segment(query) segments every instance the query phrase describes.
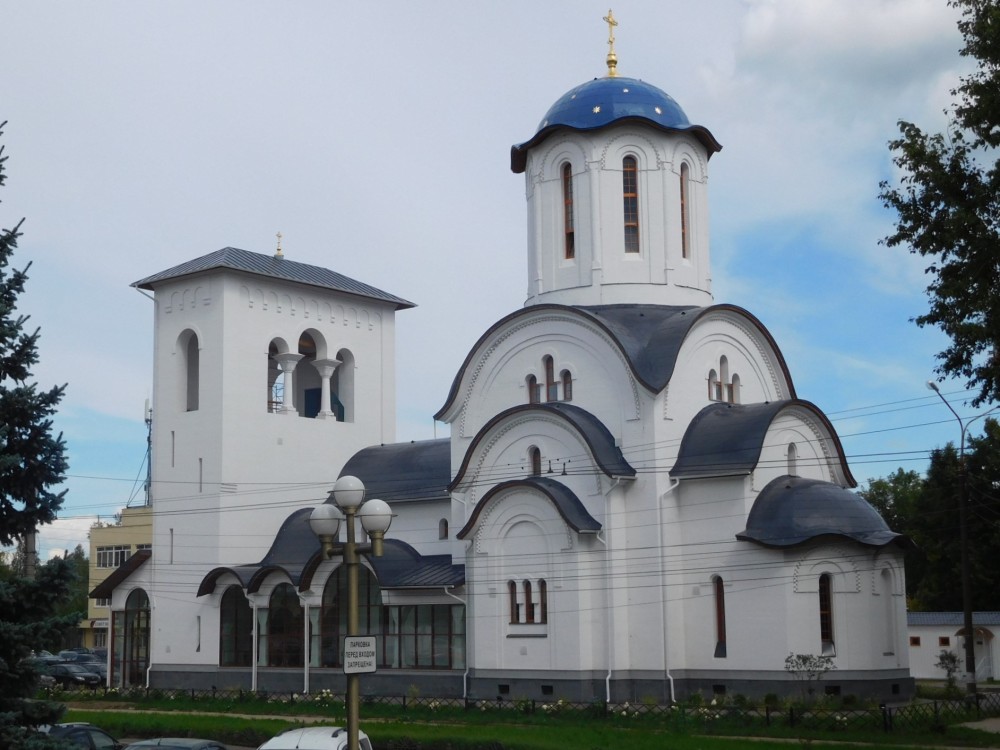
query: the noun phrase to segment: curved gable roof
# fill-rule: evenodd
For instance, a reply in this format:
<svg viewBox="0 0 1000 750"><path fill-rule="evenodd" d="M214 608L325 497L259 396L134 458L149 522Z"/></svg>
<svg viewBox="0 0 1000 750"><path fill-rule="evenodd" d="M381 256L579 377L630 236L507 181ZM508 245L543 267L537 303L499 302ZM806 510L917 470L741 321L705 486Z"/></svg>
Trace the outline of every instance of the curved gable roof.
<svg viewBox="0 0 1000 750"><path fill-rule="evenodd" d="M754 542L763 546L780 548L797 546L819 537L829 536L845 538L865 545L880 547L892 543L908 544L909 540L904 536L890 530L876 510L856 493L832 483L786 475L773 480L759 493L748 517L746 530L735 535L737 539Z"/></svg>
<svg viewBox="0 0 1000 750"><path fill-rule="evenodd" d="M365 484L367 498L379 498L389 503L449 499L449 484L451 477L450 439L441 439L373 446L362 449L349 459L341 472L340 476L355 476Z"/></svg>
<svg viewBox="0 0 1000 750"><path fill-rule="evenodd" d="M461 383L477 352L502 329L519 319L547 311L559 311L585 316L605 331L623 353L635 377L651 392L658 393L666 387L672 377L678 353L692 327L707 315L723 312L733 313L743 318L766 339L773 351L793 399L796 393L785 361L772 336L758 319L743 308L725 304L702 307L629 304L592 306L570 306L547 303L527 307L504 317L488 329L470 350L454 379L445 403L434 416L440 420L457 399Z"/></svg>
<svg viewBox="0 0 1000 750"><path fill-rule="evenodd" d="M476 525L482 512L494 497L507 490L520 487L535 490L549 499L567 525L578 533L597 533L602 528L600 523L590 515L581 501L569 488L557 481L544 477L536 476L502 483L492 488L480 499L463 529L457 533L457 538L463 539L470 534Z"/></svg>
<svg viewBox="0 0 1000 750"><path fill-rule="evenodd" d="M486 436L499 424L515 416L527 413L535 413L555 416L568 422L586 443L599 469L609 476L635 477L636 471L625 459L612 434L594 415L581 408L566 402L551 402L540 404L524 404L510 408L493 417L477 434L471 441L454 479L449 486L449 490L459 486L467 471L472 457Z"/></svg>
<svg viewBox="0 0 1000 750"><path fill-rule="evenodd" d="M154 290L160 282L218 269L230 269L261 276L304 284L346 293L390 304L397 310L415 307L414 303L325 268L289 260L281 256L267 255L230 247L226 247L134 282L131 286L146 290Z"/></svg>
<svg viewBox="0 0 1000 750"><path fill-rule="evenodd" d="M206 575L199 588L197 597L214 591L217 580L225 573L232 573L248 593L256 592L267 576L273 572L284 572L292 583L301 590L309 586L303 584L304 577L312 572L322 559L322 549L320 541L309 525L309 518L313 508L302 508L289 515L281 525L268 552L258 563L215 568Z"/></svg>
<svg viewBox="0 0 1000 750"><path fill-rule="evenodd" d="M217 581L228 572L235 576L247 593L255 593L271 573L282 571L300 591L310 588L313 575L324 558L319 538L312 531L308 520L314 508L304 508L295 511L285 519L276 536L269 551L259 563L215 568L206 575L199 586L197 597L214 592ZM404 542L386 538L384 559L366 554L383 588L418 588L430 586L459 585L464 582L464 565L451 565L451 556L443 555L425 557Z"/></svg>
<svg viewBox="0 0 1000 750"><path fill-rule="evenodd" d="M835 447L844 475L852 487L857 484L851 473L838 437L827 417L811 402L798 399L792 399L758 404L714 403L702 409L690 423L682 439L676 462L670 472L671 477L677 479L690 479L747 475L757 466L768 429L780 412L791 407L801 408L809 411L824 425Z"/></svg>

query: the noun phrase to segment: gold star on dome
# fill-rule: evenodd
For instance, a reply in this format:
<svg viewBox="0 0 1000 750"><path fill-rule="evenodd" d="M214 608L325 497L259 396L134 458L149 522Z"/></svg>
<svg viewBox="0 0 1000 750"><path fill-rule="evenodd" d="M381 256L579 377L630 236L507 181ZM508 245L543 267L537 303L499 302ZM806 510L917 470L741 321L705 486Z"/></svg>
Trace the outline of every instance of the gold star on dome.
<svg viewBox="0 0 1000 750"><path fill-rule="evenodd" d="M593 106L592 112L595 114L599 113L601 111L601 107L599 105L594 107Z"/></svg>

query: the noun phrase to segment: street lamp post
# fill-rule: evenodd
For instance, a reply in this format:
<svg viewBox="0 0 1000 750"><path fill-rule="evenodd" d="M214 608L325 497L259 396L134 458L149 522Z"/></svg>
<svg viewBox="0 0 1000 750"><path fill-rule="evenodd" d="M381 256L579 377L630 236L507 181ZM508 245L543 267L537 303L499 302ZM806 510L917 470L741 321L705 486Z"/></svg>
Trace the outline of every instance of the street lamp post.
<svg viewBox="0 0 1000 750"><path fill-rule="evenodd" d="M310 526L321 542L325 557L330 558L340 554L347 569L348 603L347 636L359 636L358 564L360 554L368 552L382 557L384 536L391 523L392 515L389 505L378 498L364 501L365 489L361 480L352 476L343 476L337 480L327 502L314 509L310 517ZM359 750L360 677L359 673L347 673L347 716L348 750ZM371 539L371 544L357 544L355 522L356 517L360 519L363 527ZM343 545L336 543L341 520L346 520L347 540Z"/></svg>
<svg viewBox="0 0 1000 750"><path fill-rule="evenodd" d="M965 657L965 670L968 676L967 691L973 694L977 693L974 641L973 616L970 565L970 556L968 541L968 504L969 498L968 477L965 454L965 446L968 427L972 422L993 412L995 408L966 420L962 419L941 392L936 382L930 379L926 386L935 392L956 418L960 426L960 485L959 508L961 584L963 605L963 626L965 633L964 653Z"/></svg>

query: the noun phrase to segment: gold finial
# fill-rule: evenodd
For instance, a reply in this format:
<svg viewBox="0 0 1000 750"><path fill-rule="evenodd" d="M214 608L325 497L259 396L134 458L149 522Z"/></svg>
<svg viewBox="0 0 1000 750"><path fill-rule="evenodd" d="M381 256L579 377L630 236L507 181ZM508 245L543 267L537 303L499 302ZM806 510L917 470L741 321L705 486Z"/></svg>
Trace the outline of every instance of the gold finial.
<svg viewBox="0 0 1000 750"><path fill-rule="evenodd" d="M277 243L277 249L275 255L276 258L283 258L283 253L281 245L283 235L280 231L276 233Z"/></svg>
<svg viewBox="0 0 1000 750"><path fill-rule="evenodd" d="M608 15L602 18L609 25L609 35L608 39L609 51L606 60L608 68L608 77L617 77L617 57L615 53L614 46L615 39L613 29L619 24L614 18L612 10L609 8Z"/></svg>

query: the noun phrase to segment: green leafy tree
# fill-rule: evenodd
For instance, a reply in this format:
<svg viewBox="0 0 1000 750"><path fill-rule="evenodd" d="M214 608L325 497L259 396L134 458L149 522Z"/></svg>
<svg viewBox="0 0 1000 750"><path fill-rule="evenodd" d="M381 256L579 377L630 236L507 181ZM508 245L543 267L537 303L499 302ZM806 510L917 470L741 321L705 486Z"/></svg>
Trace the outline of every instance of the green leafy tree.
<svg viewBox="0 0 1000 750"><path fill-rule="evenodd" d="M880 512L894 530L906 535L915 545L905 553L907 595L910 607L916 610L958 611L963 609L961 582L961 558L959 508L963 479L961 454L953 444L932 452L926 478L901 469L886 478L874 480L859 493ZM974 609L991 611L1000 609L1000 590L996 585L995 562L1000 554L1000 424L992 419L986 419L981 436L969 438L965 455L965 480L968 484L970 575Z"/></svg>
<svg viewBox="0 0 1000 750"><path fill-rule="evenodd" d="M955 99L945 133L926 134L917 124L900 121L900 137L890 142L894 163L903 171L898 186L883 180L879 193L884 205L897 213L896 230L882 241L889 246L904 246L928 259L930 309L913 320L920 326L938 326L950 339L950 345L937 355L939 375L965 378L968 388L977 390L973 406L1000 400L1000 272L1000 163L997 148L1000 144L1000 0L950 0L949 4L962 12L958 27L965 41L960 55L977 61L978 69L962 79L952 94Z"/></svg>
<svg viewBox="0 0 1000 750"><path fill-rule="evenodd" d="M24 289L27 268L21 271L10 269L11 256L16 247L22 221L10 229L0 229L0 547L10 547L42 525L54 521L64 495L51 489L62 482L67 467L63 437L53 435L51 418L63 394L64 386L41 391L31 379L31 367L37 363L38 330L25 332L26 316L18 314L15 303ZM68 560L55 559L39 567L34 579L25 579L19 572L0 582L0 747L12 750L42 750L65 745L35 732L36 726L57 721L64 708L56 703L30 700L37 693L37 674L23 659L77 622L82 613L60 616L53 615L59 603L68 596L73 580L72 566ZM5 156L0 146L0 188L5 182Z"/></svg>

